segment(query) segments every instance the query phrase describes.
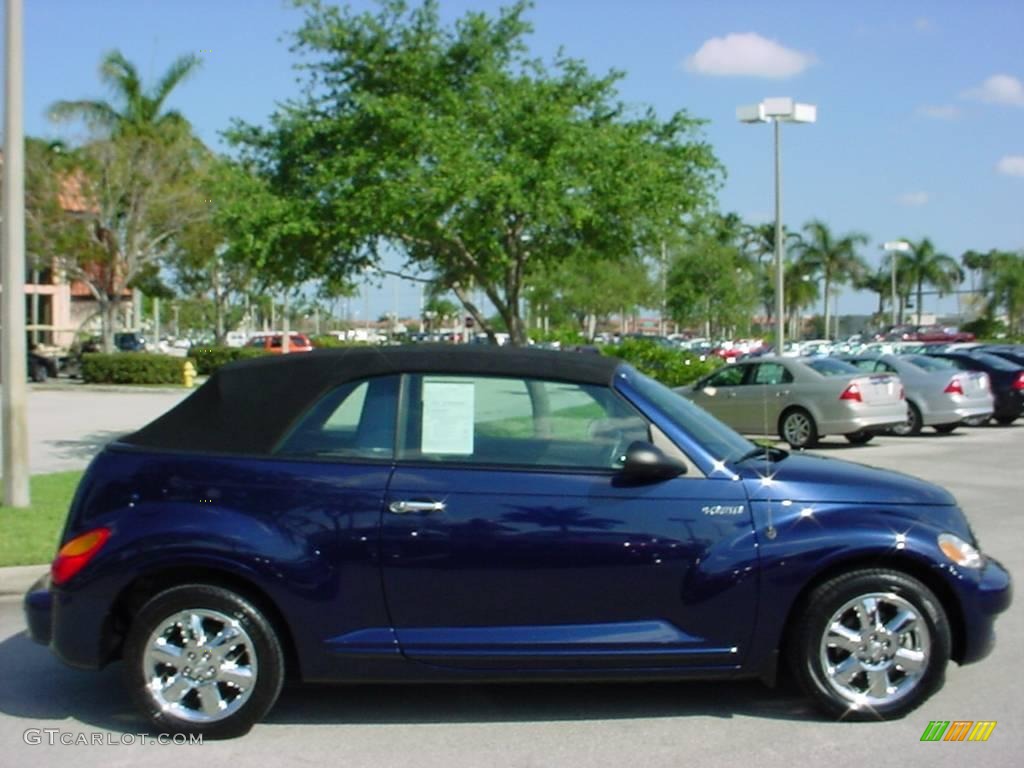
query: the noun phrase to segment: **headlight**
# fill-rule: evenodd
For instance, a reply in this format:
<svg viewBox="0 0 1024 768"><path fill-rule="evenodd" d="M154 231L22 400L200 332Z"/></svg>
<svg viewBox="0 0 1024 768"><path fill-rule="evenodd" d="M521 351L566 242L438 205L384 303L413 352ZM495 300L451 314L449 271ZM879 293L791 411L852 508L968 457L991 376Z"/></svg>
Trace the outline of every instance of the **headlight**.
<svg viewBox="0 0 1024 768"><path fill-rule="evenodd" d="M961 567L970 568L980 568L983 564L983 559L979 550L956 535L949 533L943 533L938 536L937 541L940 549L946 557Z"/></svg>

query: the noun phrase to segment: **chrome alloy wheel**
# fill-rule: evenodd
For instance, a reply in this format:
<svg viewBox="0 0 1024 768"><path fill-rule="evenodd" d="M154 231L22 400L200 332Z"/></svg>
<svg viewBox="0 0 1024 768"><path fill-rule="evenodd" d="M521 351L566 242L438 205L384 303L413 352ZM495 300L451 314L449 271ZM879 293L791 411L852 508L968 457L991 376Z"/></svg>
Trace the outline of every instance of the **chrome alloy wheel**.
<svg viewBox="0 0 1024 768"><path fill-rule="evenodd" d="M797 447L806 445L810 439L812 428L809 416L800 411L795 411L786 416L783 426L784 439L792 446Z"/></svg>
<svg viewBox="0 0 1024 768"><path fill-rule="evenodd" d="M240 709L251 696L257 681L258 665L253 640L237 620L221 612L205 608L178 612L159 623L148 639L143 657L143 675L149 695L160 709L190 723L210 723L228 718Z"/></svg>
<svg viewBox="0 0 1024 768"><path fill-rule="evenodd" d="M916 607L899 595L891 593L870 593L852 599L836 611L828 622L820 644L820 658L828 683L840 696L856 704L874 706L890 704L907 696L921 681L928 665L931 640L926 622Z"/></svg>

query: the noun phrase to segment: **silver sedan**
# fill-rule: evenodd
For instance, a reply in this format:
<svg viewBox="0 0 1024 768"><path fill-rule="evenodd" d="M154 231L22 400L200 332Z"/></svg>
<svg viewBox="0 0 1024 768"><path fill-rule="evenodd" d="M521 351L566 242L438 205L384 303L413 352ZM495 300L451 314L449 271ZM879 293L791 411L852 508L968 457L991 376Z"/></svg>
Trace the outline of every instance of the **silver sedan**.
<svg viewBox="0 0 1024 768"><path fill-rule="evenodd" d="M899 377L888 373L868 374L845 362L830 358L803 358L765 357L754 361L742 362L722 368L691 386L676 390L736 430L747 434L778 435L795 448L810 447L827 434L843 434L850 443L859 444L868 442L875 434L903 424L906 419L907 409Z"/></svg>
<svg viewBox="0 0 1024 768"><path fill-rule="evenodd" d="M932 426L938 433L949 433L967 419L990 417L994 408L994 398L987 373L961 370L950 361L943 358L912 354L914 355L863 355L844 359L866 372L884 372L898 374L904 386L908 412L906 423L892 430L898 435L917 435L924 426Z"/></svg>

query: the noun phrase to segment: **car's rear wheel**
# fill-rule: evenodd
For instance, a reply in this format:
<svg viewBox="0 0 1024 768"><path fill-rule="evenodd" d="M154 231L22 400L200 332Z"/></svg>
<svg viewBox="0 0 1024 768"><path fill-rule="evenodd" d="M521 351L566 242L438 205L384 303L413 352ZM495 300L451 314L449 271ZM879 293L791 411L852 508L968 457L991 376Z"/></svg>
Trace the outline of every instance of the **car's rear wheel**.
<svg viewBox="0 0 1024 768"><path fill-rule="evenodd" d="M949 434L953 432L959 425L958 423L948 424L934 425L935 431L940 434Z"/></svg>
<svg viewBox="0 0 1024 768"><path fill-rule="evenodd" d="M47 381L49 373L46 365L40 361L32 365L30 376L33 382L40 383L44 383Z"/></svg>
<svg viewBox="0 0 1024 768"><path fill-rule="evenodd" d="M907 421L903 424L892 428L893 433L900 436L914 436L920 434L923 424L921 413L917 406L914 403L907 401Z"/></svg>
<svg viewBox="0 0 1024 768"><path fill-rule="evenodd" d="M819 708L833 716L857 719L898 718L912 711L942 686L951 648L951 635L948 621L939 601L923 583L905 574L885 569L864 569L834 577L815 588L804 604L788 645L789 663L800 686Z"/></svg>
<svg viewBox="0 0 1024 768"><path fill-rule="evenodd" d="M1013 415L1002 415L994 417L997 423L1003 426L1007 426L1012 424L1016 421L1019 416Z"/></svg>
<svg viewBox="0 0 1024 768"><path fill-rule="evenodd" d="M284 675L284 658L274 628L258 608L242 597L223 588L200 584L176 587L156 595L140 610L129 630L124 654L131 693L137 705L158 730L163 732L197 734L219 739L243 734L269 711L280 693Z"/></svg>
<svg viewBox="0 0 1024 768"><path fill-rule="evenodd" d="M854 445L860 445L868 443L874 438L875 434L870 432L862 431L851 433L844 435L847 441Z"/></svg>
<svg viewBox="0 0 1024 768"><path fill-rule="evenodd" d="M780 437L792 447L798 449L812 447L818 442L818 436L817 427L811 414L801 408L794 408L784 413L780 421Z"/></svg>

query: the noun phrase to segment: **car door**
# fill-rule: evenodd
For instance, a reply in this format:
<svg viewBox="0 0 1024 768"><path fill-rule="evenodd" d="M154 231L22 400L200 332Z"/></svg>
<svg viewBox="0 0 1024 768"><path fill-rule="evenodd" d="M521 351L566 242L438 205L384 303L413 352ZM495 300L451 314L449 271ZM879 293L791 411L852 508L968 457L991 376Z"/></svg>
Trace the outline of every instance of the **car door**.
<svg viewBox="0 0 1024 768"><path fill-rule="evenodd" d="M735 406L739 414L738 419L743 425L743 431L753 434L776 434L780 413L791 401L791 385L794 377L784 364L777 362L760 362L752 365L744 380L744 384L736 390Z"/></svg>
<svg viewBox="0 0 1024 768"><path fill-rule="evenodd" d="M405 378L397 465L389 485L381 530L381 557L387 606L401 651L412 660L445 667L501 669L719 668L737 665L750 638L756 594L753 533L742 484L703 477L696 468L676 479L639 485L622 483L617 463L632 440L666 439L612 389L537 379L414 375Z"/></svg>
<svg viewBox="0 0 1024 768"><path fill-rule="evenodd" d="M722 368L704 380L692 393L693 401L734 429L741 431L745 429L742 419L742 411L737 406L737 401L741 396L740 390L749 369L748 364L730 364Z"/></svg>

